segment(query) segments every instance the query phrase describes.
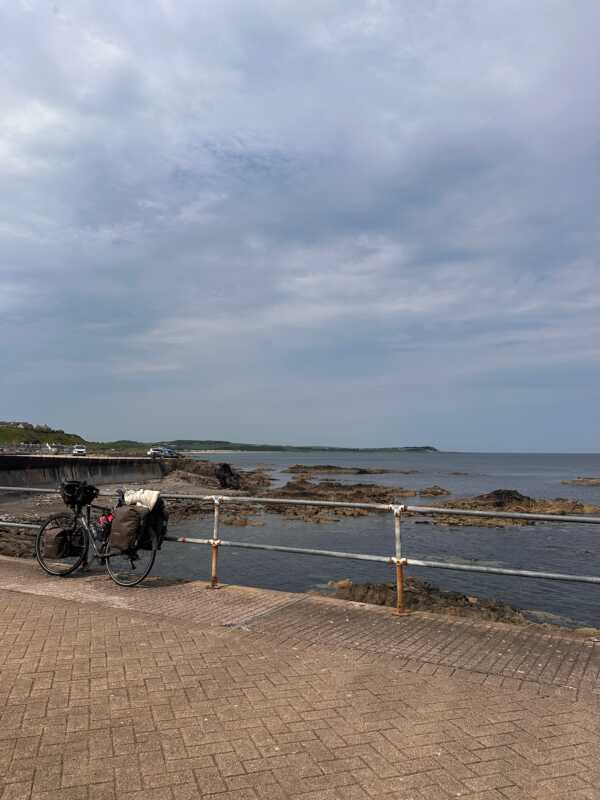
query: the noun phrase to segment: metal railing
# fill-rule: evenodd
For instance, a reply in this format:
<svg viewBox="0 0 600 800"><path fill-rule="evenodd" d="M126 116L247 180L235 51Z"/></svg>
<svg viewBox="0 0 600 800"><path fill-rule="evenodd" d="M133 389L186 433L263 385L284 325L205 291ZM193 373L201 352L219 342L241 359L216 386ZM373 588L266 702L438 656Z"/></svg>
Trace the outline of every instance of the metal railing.
<svg viewBox="0 0 600 800"><path fill-rule="evenodd" d="M227 495L160 494L167 500L187 500L212 503L214 516L212 538L202 538L165 536L166 541L211 546L211 587L215 588L219 585L218 574L218 555L220 547L270 551L383 563L394 566L396 571L397 613L405 613L404 590L404 568L410 566L563 581L600 584L600 576L591 576L516 569L407 558L402 553L401 519L403 514L436 515L551 522L600 525L600 517L580 515L565 515L473 510L428 506L416 506L400 504L365 503L284 498L233 496ZM219 535L221 521L220 516L222 504L243 504L299 506L362 509L369 511L392 513L394 523L394 555L387 556L236 541L221 539ZM10 487L0 486L0 491L58 494L58 490L27 487ZM39 528L35 524L0 520L0 527ZM101 493L99 497L114 497L114 494Z"/></svg>

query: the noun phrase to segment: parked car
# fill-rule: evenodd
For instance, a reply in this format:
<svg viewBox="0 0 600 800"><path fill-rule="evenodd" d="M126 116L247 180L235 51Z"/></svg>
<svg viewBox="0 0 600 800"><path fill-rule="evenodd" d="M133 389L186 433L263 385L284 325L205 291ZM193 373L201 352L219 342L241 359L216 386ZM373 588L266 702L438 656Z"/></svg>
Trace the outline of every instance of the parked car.
<svg viewBox="0 0 600 800"><path fill-rule="evenodd" d="M152 458L177 458L178 456L177 452L169 448L161 446L154 446L156 447L151 447L147 453L148 456Z"/></svg>
<svg viewBox="0 0 600 800"><path fill-rule="evenodd" d="M77 456L85 456L87 455L87 451L85 446L81 445L75 445L72 450L72 455Z"/></svg>

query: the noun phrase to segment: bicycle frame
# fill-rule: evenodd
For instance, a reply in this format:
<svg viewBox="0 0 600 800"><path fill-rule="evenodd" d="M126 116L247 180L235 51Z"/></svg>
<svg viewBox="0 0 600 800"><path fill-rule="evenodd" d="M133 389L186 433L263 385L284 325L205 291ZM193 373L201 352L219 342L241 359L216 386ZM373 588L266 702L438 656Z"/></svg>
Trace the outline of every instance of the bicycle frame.
<svg viewBox="0 0 600 800"><path fill-rule="evenodd" d="M108 539L102 542L100 550L92 527L91 518L91 511L93 507L105 513L109 513L111 509L88 505L90 506L75 508L75 524L81 523L86 532L88 540L88 555L90 543L93 551L92 557L97 558L102 564L112 556L107 552L110 546ZM87 556L82 566L86 566L89 562Z"/></svg>

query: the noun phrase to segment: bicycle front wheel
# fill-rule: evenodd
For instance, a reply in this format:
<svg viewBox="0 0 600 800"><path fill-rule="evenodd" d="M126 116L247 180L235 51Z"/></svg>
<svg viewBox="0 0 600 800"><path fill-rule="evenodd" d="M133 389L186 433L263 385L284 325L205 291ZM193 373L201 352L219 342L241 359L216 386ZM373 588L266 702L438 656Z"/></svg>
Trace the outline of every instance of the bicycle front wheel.
<svg viewBox="0 0 600 800"><path fill-rule="evenodd" d="M158 548L158 542L156 534L152 531L148 533L147 548L132 548L126 551L121 551L111 546L108 553L105 557L105 561L108 572L113 581L119 585L128 587L137 585L149 574L153 566Z"/></svg>
<svg viewBox="0 0 600 800"><path fill-rule="evenodd" d="M82 523L75 513L64 512L51 517L43 523L36 537L35 548L36 559L44 571L50 575L63 577L69 575L78 569L87 558L89 543L87 532Z"/></svg>

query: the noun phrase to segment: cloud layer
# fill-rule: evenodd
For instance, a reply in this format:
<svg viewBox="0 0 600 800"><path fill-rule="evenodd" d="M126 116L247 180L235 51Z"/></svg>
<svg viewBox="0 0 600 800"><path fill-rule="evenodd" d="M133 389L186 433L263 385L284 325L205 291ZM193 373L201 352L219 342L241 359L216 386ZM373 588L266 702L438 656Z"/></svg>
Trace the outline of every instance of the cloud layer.
<svg viewBox="0 0 600 800"><path fill-rule="evenodd" d="M105 438L190 436L368 445L432 443L445 448L600 450L600 272L598 260L600 9L595 2L498 3L362 0L279 2L152 0L143 4L22 2L0 5L0 176L0 330L5 387L3 416L31 417Z"/></svg>

